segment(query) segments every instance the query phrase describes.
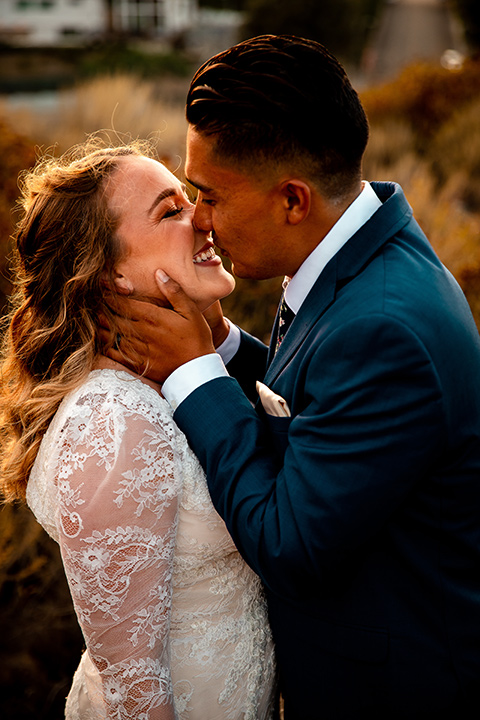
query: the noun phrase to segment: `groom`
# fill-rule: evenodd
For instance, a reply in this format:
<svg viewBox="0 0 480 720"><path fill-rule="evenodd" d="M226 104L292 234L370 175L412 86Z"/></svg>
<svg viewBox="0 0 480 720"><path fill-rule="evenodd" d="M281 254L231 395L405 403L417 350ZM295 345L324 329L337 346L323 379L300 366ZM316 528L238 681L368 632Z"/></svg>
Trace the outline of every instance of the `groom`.
<svg viewBox="0 0 480 720"><path fill-rule="evenodd" d="M212 499L245 559L265 582L287 720L475 718L480 711L480 341L463 293L435 255L397 184L361 182L361 163L369 132L364 111L341 66L320 44L299 38L266 36L246 41L206 62L193 79L187 100L188 140L186 175L198 191L194 223L213 237L240 277L263 278L286 276L284 299L291 317L277 316L269 349L239 329L216 323L226 338L219 349L230 373L214 349L208 325L175 281L159 270L157 278L175 311L129 300L129 313L148 345L149 375L164 382L163 393L175 410L175 418L205 468ZM251 404L257 379L263 381L255 410Z"/></svg>

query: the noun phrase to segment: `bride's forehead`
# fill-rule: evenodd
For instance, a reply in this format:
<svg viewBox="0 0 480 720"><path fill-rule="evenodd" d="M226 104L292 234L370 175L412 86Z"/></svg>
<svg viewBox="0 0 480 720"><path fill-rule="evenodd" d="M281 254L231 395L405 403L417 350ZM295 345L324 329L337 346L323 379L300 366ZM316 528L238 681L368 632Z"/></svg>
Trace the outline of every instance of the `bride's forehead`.
<svg viewBox="0 0 480 720"><path fill-rule="evenodd" d="M157 190L166 187L180 187L180 182L163 164L156 160L143 156L130 155L119 158L116 170L112 175L110 185L111 192L115 193L127 191L134 191L143 192L150 187Z"/></svg>
<svg viewBox="0 0 480 720"><path fill-rule="evenodd" d="M151 176L163 177L170 181L176 177L159 161L142 155L128 155L119 158L118 168L119 172L123 177L127 177L131 175L150 177Z"/></svg>

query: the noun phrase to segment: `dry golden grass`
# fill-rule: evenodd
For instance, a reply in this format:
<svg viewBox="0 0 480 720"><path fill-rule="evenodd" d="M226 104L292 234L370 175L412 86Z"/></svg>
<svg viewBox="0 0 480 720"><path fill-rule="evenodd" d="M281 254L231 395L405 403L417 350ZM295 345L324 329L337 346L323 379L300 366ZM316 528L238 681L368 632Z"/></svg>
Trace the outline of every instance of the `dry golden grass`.
<svg viewBox="0 0 480 720"><path fill-rule="evenodd" d="M8 111L6 106L0 107L0 111L20 133L34 139L36 144L43 147L52 147L58 154L85 140L88 135L102 130L112 144L120 144L131 138L147 138L156 146L159 157L173 170L183 166L186 128L183 106L177 99L186 95L185 81L172 79L167 80L161 85L150 80L141 79L131 74L119 74L92 78L79 84L75 88L59 91L58 106L34 112L27 109Z"/></svg>
<svg viewBox="0 0 480 720"><path fill-rule="evenodd" d="M405 126L399 126L399 153L392 152L392 162L384 163L375 156L375 150L378 146L380 157L383 153L383 144L389 138L396 147L397 137L390 124L385 127L373 128L372 143L365 162L365 175L368 180L394 180L402 186L416 218L441 259L457 278L465 267L476 267L480 259L480 214L470 211L461 199L464 187L469 181L468 173L460 165L444 184L439 186L426 160L419 157L405 142Z"/></svg>
<svg viewBox="0 0 480 720"><path fill-rule="evenodd" d="M477 96L459 109L442 125L429 146L426 150L426 155L430 162L433 174L438 178L439 185L447 184L454 178L455 197L473 212L480 213L480 98Z"/></svg>

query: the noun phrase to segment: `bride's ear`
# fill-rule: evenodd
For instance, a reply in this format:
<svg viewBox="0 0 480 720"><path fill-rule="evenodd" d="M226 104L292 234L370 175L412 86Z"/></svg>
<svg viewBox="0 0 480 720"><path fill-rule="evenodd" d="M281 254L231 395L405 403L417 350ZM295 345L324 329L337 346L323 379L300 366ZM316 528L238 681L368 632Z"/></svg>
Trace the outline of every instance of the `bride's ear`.
<svg viewBox="0 0 480 720"><path fill-rule="evenodd" d="M114 290L120 294L129 295L134 292L134 287L130 280L123 275L118 273L117 272L113 278L113 282L114 288L111 287L111 277L104 274L102 280L104 286L112 290Z"/></svg>
<svg viewBox="0 0 480 720"><path fill-rule="evenodd" d="M122 275L117 275L114 279L114 284L118 292L122 294L126 294L128 295L133 293L134 289L133 285L129 279Z"/></svg>

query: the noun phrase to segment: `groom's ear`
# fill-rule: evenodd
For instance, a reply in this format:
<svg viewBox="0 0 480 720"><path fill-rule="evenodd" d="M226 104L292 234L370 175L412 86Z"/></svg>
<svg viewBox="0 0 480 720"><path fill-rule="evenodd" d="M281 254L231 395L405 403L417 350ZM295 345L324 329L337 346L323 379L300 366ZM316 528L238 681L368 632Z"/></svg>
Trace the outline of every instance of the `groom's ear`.
<svg viewBox="0 0 480 720"><path fill-rule="evenodd" d="M303 221L308 215L310 211L312 195L312 191L309 185L305 181L298 179L290 179L283 182L280 187L280 191L285 212L288 224L297 225Z"/></svg>

